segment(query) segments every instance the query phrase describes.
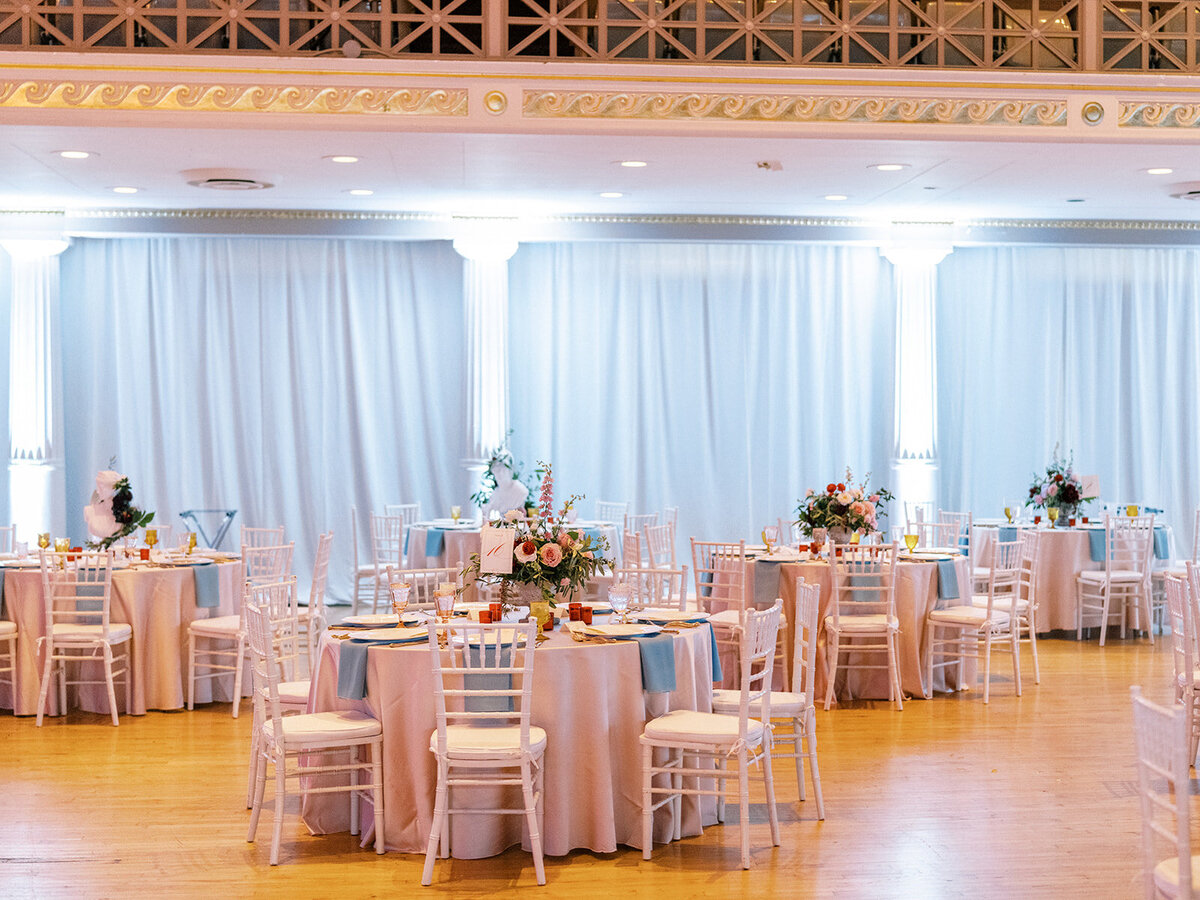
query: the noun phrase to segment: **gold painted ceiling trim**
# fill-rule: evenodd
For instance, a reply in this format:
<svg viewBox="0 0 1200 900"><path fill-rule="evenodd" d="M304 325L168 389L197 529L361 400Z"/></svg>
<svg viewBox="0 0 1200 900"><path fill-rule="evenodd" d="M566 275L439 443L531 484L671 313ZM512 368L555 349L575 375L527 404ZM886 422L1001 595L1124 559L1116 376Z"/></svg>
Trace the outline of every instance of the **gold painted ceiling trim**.
<svg viewBox="0 0 1200 900"><path fill-rule="evenodd" d="M144 81L0 80L0 108L199 111L324 114L382 114L416 116L467 116L467 89L407 88L326 87L293 85L148 83Z"/></svg>
<svg viewBox="0 0 1200 900"><path fill-rule="evenodd" d="M1196 128L1200 123L1200 103L1169 103L1122 101L1119 106L1118 117L1118 127L1126 127Z"/></svg>
<svg viewBox="0 0 1200 900"><path fill-rule="evenodd" d="M711 120L933 124L1066 127L1067 105L1065 100L840 97L718 93L548 91L524 91L523 115L528 118L677 120Z"/></svg>

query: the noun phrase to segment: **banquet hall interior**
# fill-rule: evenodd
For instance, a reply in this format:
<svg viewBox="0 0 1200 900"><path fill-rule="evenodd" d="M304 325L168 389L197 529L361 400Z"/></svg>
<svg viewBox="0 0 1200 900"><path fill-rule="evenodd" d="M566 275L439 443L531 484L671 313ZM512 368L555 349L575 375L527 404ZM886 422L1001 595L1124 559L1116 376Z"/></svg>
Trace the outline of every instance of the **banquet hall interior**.
<svg viewBox="0 0 1200 900"><path fill-rule="evenodd" d="M200 895L218 882L236 896L370 896L407 889L463 897L501 894L840 897L1186 896L1187 874L1154 866L1200 839L1142 833L1151 793L1186 822L1195 745L1200 563L1200 155L1200 0L132 0L0 0L0 355L0 415L8 424L10 460L0 526L0 739L5 748L7 852L0 856L0 896ZM515 754L534 769L535 815L518 788L453 787L455 727L454 677L527 719ZM280 758L312 764L321 727L363 739L362 796L297 792L347 775L304 775L281 796ZM563 573L546 631L532 602L510 603L530 565ZM717 751L680 775L650 773L684 737ZM773 727L755 725L754 640L764 641ZM488 519L495 471L521 485L520 515ZM409 600L408 582L436 568L455 591ZM1148 769L1149 727L1171 728L1171 763ZM500 667L500 676L444 675L437 660ZM874 576L884 605L856 620L852 610ZM487 568L488 545L507 551L507 571ZM676 783L714 790L668 800ZM51 665L83 645L91 661Z"/></svg>

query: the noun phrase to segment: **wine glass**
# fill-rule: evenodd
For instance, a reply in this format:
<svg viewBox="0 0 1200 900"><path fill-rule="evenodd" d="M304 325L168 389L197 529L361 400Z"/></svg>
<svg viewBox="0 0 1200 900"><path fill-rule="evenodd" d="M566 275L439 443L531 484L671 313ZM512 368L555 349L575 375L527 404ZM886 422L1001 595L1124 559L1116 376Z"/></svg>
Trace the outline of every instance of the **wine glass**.
<svg viewBox="0 0 1200 900"><path fill-rule="evenodd" d="M914 552L919 542L919 535L915 533L905 533L903 536L904 543L910 554Z"/></svg>
<svg viewBox="0 0 1200 900"><path fill-rule="evenodd" d="M763 542L766 547L768 555L773 554L775 545L778 543L779 531L777 526L768 526L762 529L762 538Z"/></svg>
<svg viewBox="0 0 1200 900"><path fill-rule="evenodd" d="M191 556L197 545L197 540L196 533L189 531L187 534L187 554Z"/></svg>
<svg viewBox="0 0 1200 900"><path fill-rule="evenodd" d="M37 545L44 550L50 546L51 542L50 532L43 532L37 534Z"/></svg>
<svg viewBox="0 0 1200 900"><path fill-rule="evenodd" d="M70 541L66 538L54 538L54 548L55 552L62 553L69 551L70 547Z"/></svg>
<svg viewBox="0 0 1200 900"><path fill-rule="evenodd" d="M408 605L411 591L411 584L406 582L397 582L389 584L389 589L391 596L392 610L401 620Z"/></svg>
<svg viewBox="0 0 1200 900"><path fill-rule="evenodd" d="M626 620L626 615L630 601L631 589L629 585L625 584L613 585L609 590L609 602L617 616L618 623L625 624Z"/></svg>
<svg viewBox="0 0 1200 900"><path fill-rule="evenodd" d="M151 550L157 545L158 539L157 530L154 528L146 528L144 532L144 541Z"/></svg>
<svg viewBox="0 0 1200 900"><path fill-rule="evenodd" d="M461 506L455 505L450 508L451 518L456 526L461 518L462 512Z"/></svg>
<svg viewBox="0 0 1200 900"><path fill-rule="evenodd" d="M1047 514L1051 524L1051 528L1054 528L1059 515L1059 508L1052 506L1047 509Z"/></svg>
<svg viewBox="0 0 1200 900"><path fill-rule="evenodd" d="M1013 524L1015 512L1014 507L1013 507L1006 502L1006 503L1003 509L1005 516L1009 525Z"/></svg>
<svg viewBox="0 0 1200 900"><path fill-rule="evenodd" d="M444 625L448 624L453 615L456 593L452 588L448 590L444 588L440 587L435 590L434 597L434 602L435 612L440 622Z"/></svg>

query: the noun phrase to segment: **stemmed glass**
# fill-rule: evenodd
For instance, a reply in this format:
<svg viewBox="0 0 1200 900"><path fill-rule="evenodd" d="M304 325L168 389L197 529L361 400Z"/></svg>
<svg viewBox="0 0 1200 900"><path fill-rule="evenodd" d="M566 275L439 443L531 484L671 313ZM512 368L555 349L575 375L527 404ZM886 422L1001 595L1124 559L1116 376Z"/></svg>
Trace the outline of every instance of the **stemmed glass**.
<svg viewBox="0 0 1200 900"><path fill-rule="evenodd" d="M1004 507L1004 514L1006 517L1008 524L1012 524L1014 520L1015 510L1013 506L1011 506L1006 500Z"/></svg>
<svg viewBox="0 0 1200 900"><path fill-rule="evenodd" d="M617 616L617 620L619 624L625 624L627 620L626 615L630 601L631 589L629 585L625 584L613 585L609 590L609 602Z"/></svg>
<svg viewBox="0 0 1200 900"><path fill-rule="evenodd" d="M197 540L196 533L189 531L187 534L187 554L191 556L197 545Z"/></svg>
<svg viewBox="0 0 1200 900"><path fill-rule="evenodd" d="M919 535L915 533L905 533L903 536L903 540L906 547L910 554L914 552L919 542Z"/></svg>
<svg viewBox="0 0 1200 900"><path fill-rule="evenodd" d="M1051 528L1054 528L1059 515L1059 511L1058 507L1047 507L1047 514L1051 524Z"/></svg>
<svg viewBox="0 0 1200 900"><path fill-rule="evenodd" d="M147 546L152 550L158 544L158 539L157 530L154 528L146 528L144 534L144 540Z"/></svg>
<svg viewBox="0 0 1200 900"><path fill-rule="evenodd" d="M50 532L43 532L37 534L37 545L43 550L47 549L50 545L51 541Z"/></svg>
<svg viewBox="0 0 1200 900"><path fill-rule="evenodd" d="M450 508L451 518L456 526L461 518L462 512L461 506L455 505Z"/></svg>
<svg viewBox="0 0 1200 900"><path fill-rule="evenodd" d="M766 547L768 555L772 555L779 538L779 530L777 526L768 526L762 529L762 538L763 542Z"/></svg>
<svg viewBox="0 0 1200 900"><path fill-rule="evenodd" d="M411 588L411 584L406 582L389 583L389 588L391 596L392 610L396 615L402 619L409 602Z"/></svg>
<svg viewBox="0 0 1200 900"><path fill-rule="evenodd" d="M434 604L435 612L441 624L445 625L449 623L453 615L456 593L452 586L448 589L444 586L439 586L434 592Z"/></svg>

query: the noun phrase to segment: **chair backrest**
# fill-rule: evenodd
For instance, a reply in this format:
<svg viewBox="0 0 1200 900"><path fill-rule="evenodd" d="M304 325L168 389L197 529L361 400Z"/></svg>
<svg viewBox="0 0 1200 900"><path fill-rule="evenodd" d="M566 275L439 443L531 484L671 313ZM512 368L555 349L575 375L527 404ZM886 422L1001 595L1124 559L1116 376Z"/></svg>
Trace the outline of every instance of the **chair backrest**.
<svg viewBox="0 0 1200 900"><path fill-rule="evenodd" d="M478 623L467 620L456 620L445 626L432 622L428 626L429 653L433 672L438 750L443 759L447 751L447 724L520 725L521 752L528 755L530 748L529 735L536 639L538 623L532 620L521 624ZM446 635L447 650L443 651L439 645L439 635Z"/></svg>
<svg viewBox="0 0 1200 900"><path fill-rule="evenodd" d="M971 556L971 544L973 524L973 514L969 512L954 512L938 509L938 524L955 526L956 530L953 542L947 545L956 549L966 556Z"/></svg>
<svg viewBox="0 0 1200 900"><path fill-rule="evenodd" d="M243 525L240 530L240 538L243 551L248 547L271 546L277 546L284 543L284 526L268 528L250 527Z"/></svg>
<svg viewBox="0 0 1200 900"><path fill-rule="evenodd" d="M419 569L403 569L388 565L386 568L389 585L393 583L409 583L412 587L410 592L408 609L430 610L434 608L434 593L439 584L450 582L461 588L461 570L455 567L442 567Z"/></svg>
<svg viewBox="0 0 1200 900"><path fill-rule="evenodd" d="M746 557L744 540L736 543L698 541L692 537L691 542L695 585L697 601L700 609L710 612L732 609L740 611L745 608Z"/></svg>
<svg viewBox="0 0 1200 900"><path fill-rule="evenodd" d="M308 606L310 615L319 614L323 616L324 602L327 584L333 537L334 532L330 531L319 535L315 557Z"/></svg>
<svg viewBox="0 0 1200 900"><path fill-rule="evenodd" d="M1011 541L998 541L993 544L992 563L988 574L986 595L988 599L987 609L990 617L997 597L1007 596L1011 599L1018 596L1021 584L1021 558L1023 542L1019 539ZM1015 616L1016 607L1014 603L1012 610Z"/></svg>
<svg viewBox="0 0 1200 900"><path fill-rule="evenodd" d="M0 553L11 553L14 551L15 539L15 524L7 526L0 526Z"/></svg>
<svg viewBox="0 0 1200 900"><path fill-rule="evenodd" d="M775 654L782 604L778 598L768 610L748 609L742 614L740 650L741 686L739 698L739 734L744 738L748 733L748 724L752 705L757 701L761 707L755 714L764 723L769 721L773 671L775 666Z"/></svg>
<svg viewBox="0 0 1200 900"><path fill-rule="evenodd" d="M959 540L960 530L958 523L954 522L920 521L910 521L907 533L918 535L918 547L926 549L933 548L943 548L949 550L959 550Z"/></svg>
<svg viewBox="0 0 1200 900"><path fill-rule="evenodd" d="M298 620L299 608L298 604L297 579L293 576L259 580L247 584L243 604L243 612L247 605L253 605L267 616L275 664L282 680L289 681L294 679L298 660L301 656L301 644Z"/></svg>
<svg viewBox="0 0 1200 900"><path fill-rule="evenodd" d="M646 563L643 557L641 533L625 531L622 536L622 563L624 568L640 568Z"/></svg>
<svg viewBox="0 0 1200 900"><path fill-rule="evenodd" d="M820 597L820 585L805 583L804 577L797 577L795 587L795 614L791 685L790 689L793 693L804 694L806 707L813 708L815 699L815 663L817 652L817 643Z"/></svg>
<svg viewBox="0 0 1200 900"><path fill-rule="evenodd" d="M250 658L252 681L252 696L256 722L270 722L276 742L281 742L282 736L281 711L278 687L282 679L274 641L271 620L268 611L251 602L244 602L242 606L242 625L246 632Z"/></svg>
<svg viewBox="0 0 1200 900"><path fill-rule="evenodd" d="M1143 839L1143 873L1147 898L1159 896L1154 883L1154 870L1159 861L1155 845L1155 835L1173 845L1178 861L1179 891L1172 896L1192 898L1190 830L1189 734L1186 713L1182 706L1163 707L1141 696L1141 686L1133 685L1130 689L1132 699Z"/></svg>
<svg viewBox="0 0 1200 900"><path fill-rule="evenodd" d="M390 516L397 516L401 518L403 523L403 529L406 533L408 529L422 519L421 504L417 503L397 504L385 505L384 510L385 515Z"/></svg>
<svg viewBox="0 0 1200 900"><path fill-rule="evenodd" d="M1026 601L1031 612L1037 609L1037 596L1036 585L1040 547L1040 535L1036 529L1023 529L1017 533L1021 546L1018 577L1019 596Z"/></svg>
<svg viewBox="0 0 1200 900"><path fill-rule="evenodd" d="M59 552L43 550L40 555L42 588L45 612L46 634L52 634L54 624L62 624L100 626L103 637L109 634L112 591L113 549L103 551Z"/></svg>
<svg viewBox="0 0 1200 900"><path fill-rule="evenodd" d="M675 541L676 531L673 523L648 526L642 533L646 547L646 556L651 567L676 568L677 564Z"/></svg>
<svg viewBox="0 0 1200 900"><path fill-rule="evenodd" d="M1105 515L1105 537L1106 555L1105 564L1106 582L1110 581L1113 571L1135 571L1141 574L1148 585L1150 579L1151 559L1153 548L1153 528L1155 516L1151 514L1142 516Z"/></svg>
<svg viewBox="0 0 1200 900"><path fill-rule="evenodd" d="M676 608L682 611L686 608L687 582L687 566L677 569L620 568L613 571L613 584L629 584L634 588L630 606L636 604L642 607Z"/></svg>
<svg viewBox="0 0 1200 900"><path fill-rule="evenodd" d="M381 572L387 565L400 566L403 562L405 524L402 516L372 514L370 519L372 561L377 572Z"/></svg>
<svg viewBox="0 0 1200 900"><path fill-rule="evenodd" d="M619 502L615 502L598 500L596 503L596 519L602 522L623 523L629 506L629 501Z"/></svg>
<svg viewBox="0 0 1200 900"><path fill-rule="evenodd" d="M658 524L659 520L659 513L641 514L632 514L626 513L624 517L624 531L629 532L644 533L646 528Z"/></svg>
<svg viewBox="0 0 1200 900"><path fill-rule="evenodd" d="M1176 684L1181 687L1190 688L1194 682L1195 651L1194 638L1194 623L1188 597L1189 588L1187 580L1167 573L1164 579L1164 587L1171 630L1171 641Z"/></svg>
<svg viewBox="0 0 1200 900"><path fill-rule="evenodd" d="M1197 508L1194 516L1193 537L1191 559L1192 562L1200 562L1200 508Z"/></svg>
<svg viewBox="0 0 1200 900"><path fill-rule="evenodd" d="M933 502L915 502L905 501L904 506L906 525L909 529L909 533L916 533L915 526L922 523L931 523L935 521Z"/></svg>
<svg viewBox="0 0 1200 900"><path fill-rule="evenodd" d="M846 616L878 615L895 616L895 570L897 554L897 544L885 544L831 545L831 564L833 595L830 610L835 626Z"/></svg>
<svg viewBox="0 0 1200 900"><path fill-rule="evenodd" d="M244 577L247 582L266 579L279 579L292 574L294 542L284 544L243 547L242 557Z"/></svg>
<svg viewBox="0 0 1200 900"><path fill-rule="evenodd" d="M676 528L678 521L679 506L671 506L669 507L665 507L662 517L663 524L668 524L672 526L672 528Z"/></svg>

